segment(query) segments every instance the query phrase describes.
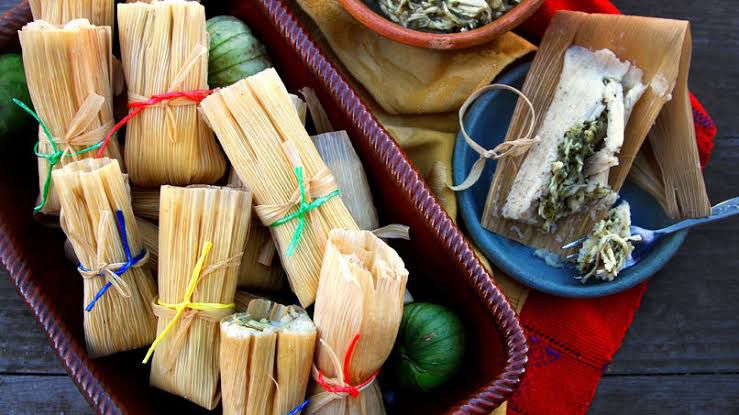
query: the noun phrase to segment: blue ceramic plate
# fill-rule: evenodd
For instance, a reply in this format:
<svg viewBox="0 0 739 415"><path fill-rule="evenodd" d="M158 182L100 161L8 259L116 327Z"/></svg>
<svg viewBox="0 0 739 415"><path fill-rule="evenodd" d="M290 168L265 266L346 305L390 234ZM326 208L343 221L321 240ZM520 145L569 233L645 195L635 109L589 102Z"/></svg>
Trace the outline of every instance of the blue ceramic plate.
<svg viewBox="0 0 739 415"><path fill-rule="evenodd" d="M574 278L579 274L571 264L561 268L550 267L540 258L533 255L533 249L489 231L481 226L481 216L496 164L496 160L489 160L480 180L471 188L457 194L462 219L472 238L488 259L506 273L524 285L540 291L559 296L589 298L613 294L632 287L645 280L663 267L679 248L685 239L687 231L683 231L664 238L636 265L623 271L613 282L594 281L583 284ZM511 119L517 96L507 91L492 90L479 97L469 109L465 118L465 126L469 134L485 148L493 148L504 139ZM627 181L620 192L621 198L629 202L631 206L633 224L650 229L657 229L670 224L670 220L655 199L632 183ZM458 135L455 148L453 174L455 183L461 183L479 156L467 146L462 136ZM530 64L523 64L511 70L495 81L521 88Z"/></svg>

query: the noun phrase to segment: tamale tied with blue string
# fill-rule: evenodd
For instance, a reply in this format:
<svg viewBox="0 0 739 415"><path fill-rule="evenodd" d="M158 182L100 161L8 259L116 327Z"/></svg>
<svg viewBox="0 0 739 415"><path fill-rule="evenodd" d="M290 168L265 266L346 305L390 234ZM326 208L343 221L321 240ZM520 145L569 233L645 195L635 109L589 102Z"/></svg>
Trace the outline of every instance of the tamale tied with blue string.
<svg viewBox="0 0 739 415"><path fill-rule="evenodd" d="M91 357L105 356L119 352L145 347L153 341L156 333L156 323L151 304L156 295L156 289L148 261L149 256L142 243L138 226L132 211L127 181L116 160L104 158L100 159L85 159L71 163L53 172L53 180L62 208L61 223L79 261L78 269L83 278L83 296L80 300L87 351Z"/></svg>

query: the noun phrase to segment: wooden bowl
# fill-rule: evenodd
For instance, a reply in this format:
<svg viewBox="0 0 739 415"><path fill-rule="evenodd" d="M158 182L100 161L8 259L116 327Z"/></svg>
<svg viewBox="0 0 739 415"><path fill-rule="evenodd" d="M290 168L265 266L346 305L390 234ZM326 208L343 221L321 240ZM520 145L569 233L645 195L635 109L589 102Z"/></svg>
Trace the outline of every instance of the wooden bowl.
<svg viewBox="0 0 739 415"><path fill-rule="evenodd" d="M397 42L421 48L447 50L468 48L485 43L513 29L533 14L542 4L544 0L522 0L520 4L492 22L478 28L464 32L452 33L437 33L427 32L406 28L393 22L369 7L366 2L371 0L338 0L347 12L368 28L382 36Z"/></svg>
<svg viewBox="0 0 739 415"><path fill-rule="evenodd" d="M526 338L515 313L475 255L466 239L441 207L417 171L394 141L380 125L344 78L310 37L284 0L233 0L207 3L207 14L232 14L244 20L265 44L277 69L291 92L305 86L315 89L334 127L347 130L368 174L382 223L402 223L410 226L412 241L393 241L410 272L409 287L416 299L446 305L460 317L468 334L464 366L453 381L431 394L398 393L387 414L487 414L507 399L516 388L525 369L527 349ZM45 332L68 373L93 408L100 414L211 414L192 403L149 386L149 367L141 364L145 350L138 350L92 360L86 351L82 321L82 281L73 264L64 258L64 234L58 229L43 226L33 219L32 210L38 189L33 143L37 135L37 126L33 125L24 132L6 141L0 156L0 262L7 268L11 281ZM28 3L24 1L0 18L0 52L18 51L17 29L30 20ZM388 379L381 374L379 381L384 388Z"/></svg>

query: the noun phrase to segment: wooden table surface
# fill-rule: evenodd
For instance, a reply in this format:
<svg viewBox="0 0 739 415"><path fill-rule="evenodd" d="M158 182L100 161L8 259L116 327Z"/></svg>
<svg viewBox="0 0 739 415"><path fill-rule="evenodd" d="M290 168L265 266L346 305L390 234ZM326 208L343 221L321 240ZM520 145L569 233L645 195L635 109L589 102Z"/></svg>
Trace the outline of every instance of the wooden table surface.
<svg viewBox="0 0 739 415"><path fill-rule="evenodd" d="M589 414L635 414L739 414L739 238L739 220L733 219L693 231L676 257L654 277L623 345L601 382ZM711 201L715 203L739 194L739 118L736 114L739 106L739 26L736 0L615 0L616 5L625 13L692 20L693 56L689 85L713 117L719 130L711 163L704 173ZM92 413L53 353L44 335L6 278L0 277L0 326L5 334L0 337L0 414ZM0 13L17 1L0 0Z"/></svg>

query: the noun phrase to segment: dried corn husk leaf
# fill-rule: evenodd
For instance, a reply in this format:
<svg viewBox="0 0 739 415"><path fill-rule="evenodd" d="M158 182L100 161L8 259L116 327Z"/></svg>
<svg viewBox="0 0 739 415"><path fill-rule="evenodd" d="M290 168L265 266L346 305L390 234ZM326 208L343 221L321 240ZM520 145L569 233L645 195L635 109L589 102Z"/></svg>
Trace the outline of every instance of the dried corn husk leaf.
<svg viewBox="0 0 739 415"><path fill-rule="evenodd" d="M389 355L396 338L402 314L404 291L408 275L402 260L392 248L368 231L334 229L330 233L321 270L321 277L315 305L314 321L319 331L320 341L316 351L316 365L326 378L333 379L340 384L357 385L365 381L378 371ZM385 414L379 387L372 381L367 388L362 390L358 398L326 392L318 383L311 386L309 395L310 403L305 414ZM349 379L343 379L343 370L341 366L350 345L356 335L360 336L350 362Z"/></svg>
<svg viewBox="0 0 739 415"><path fill-rule="evenodd" d="M159 217L160 188L143 188L133 187L131 190L132 204L135 215L138 217L154 221L158 221Z"/></svg>
<svg viewBox="0 0 739 415"><path fill-rule="evenodd" d="M234 298L235 310L237 313L246 312L249 304L252 300L259 299L267 299L260 296L249 292L244 290L237 290Z"/></svg>
<svg viewBox="0 0 739 415"><path fill-rule="evenodd" d="M128 89L129 101L145 101L151 96L168 92L183 92L207 89L208 42L204 7L196 2L177 0L166 0L149 4L144 3L122 4L118 5L118 20L123 68ZM224 175L226 166L224 157L211 132L199 114L195 102L179 97L145 109L127 123L125 158L132 182L143 187L164 184L186 185L193 183L213 183Z"/></svg>
<svg viewBox="0 0 739 415"><path fill-rule="evenodd" d="M249 233L242 258L239 274L238 285L243 288L275 292L284 289L287 285L286 275L278 259L274 258L275 248L269 229L262 224L257 216L253 215ZM228 185L236 187L245 187L232 168L229 174Z"/></svg>
<svg viewBox="0 0 739 415"><path fill-rule="evenodd" d="M103 158L99 159L86 159L71 163L53 173L63 212L62 225L82 266L89 270L99 270L105 264L125 263L126 259L114 212L121 210L125 219L127 241L132 255L136 256L143 248L140 233L131 208L127 182L116 160ZM83 324L88 353L92 358L144 347L154 339L157 324L150 305L157 293L149 266L143 260L138 265L130 268L120 277L129 289L120 291L114 287L109 288L91 310L83 313ZM102 277L84 278L84 293L83 304L87 305L106 283L106 278Z"/></svg>
<svg viewBox="0 0 739 415"><path fill-rule="evenodd" d="M71 21L62 28L44 21L38 21L27 24L19 33L27 82L35 110L50 132L60 151L77 152L101 141L109 129L113 126L111 33L110 28L93 26L85 19ZM47 214L59 214L59 201L53 186L48 191L48 199L41 212ZM74 160L93 157L97 149L80 154L61 157L55 168L59 168ZM49 167L49 161L39 157L39 188L43 189ZM53 151L46 135L39 129L39 153L49 154ZM113 138L103 154L122 161L117 141Z"/></svg>
<svg viewBox="0 0 739 415"><path fill-rule="evenodd" d="M661 141L659 157L668 160L672 170L668 172L659 167L646 168L647 161L640 163L639 174L653 174L661 170L683 186L676 192L682 211L677 213L668 205L664 205L670 213L685 216L704 216L711 210L706 195L694 142L694 132L687 97L686 79L690 55L689 22L633 16L588 14L577 12L559 12L554 18L543 39L522 90L533 104L537 114L544 114L548 108L559 80L565 52L573 44L593 50L610 49L623 61L629 61L643 71L642 82L649 87L633 109L626 128L624 143L618 156L619 164L610 170L609 185L615 192L620 189L647 134L657 121L654 129ZM482 225L492 231L530 246L547 249L560 254L563 243L587 234L595 222L608 212L604 209L595 214L589 211L574 215L559 222L556 233L541 233L536 225L528 225L504 219L499 215L523 158L510 157L499 161L489 193L482 219ZM521 136L526 124L527 110L519 99L505 140L511 140ZM643 180L655 183L667 183L667 179L651 177ZM670 146L680 150L680 154L670 154ZM670 200L662 194L657 200ZM540 116L537 129L544 117Z"/></svg>
<svg viewBox="0 0 739 415"><path fill-rule="evenodd" d="M321 134L335 131L315 91L311 88L306 87L301 89L301 94L304 96L307 107L310 113L313 124L317 134Z"/></svg>
<svg viewBox="0 0 739 415"><path fill-rule="evenodd" d="M227 415L285 415L303 401L308 383L316 340L316 328L305 310L296 306L286 306L262 299L255 299L248 304L247 311L229 316L221 322L221 345L220 356L222 372L223 412Z"/></svg>
<svg viewBox="0 0 739 415"><path fill-rule="evenodd" d="M333 174L337 184L342 192L342 199L360 229L367 230L373 230L379 228L379 220L367 179L362 163L352 145L349 137L345 131L339 131L325 133L311 137L316 148L321 157Z"/></svg>
<svg viewBox="0 0 739 415"><path fill-rule="evenodd" d="M289 96L301 121L304 126L306 122L307 112L308 108L305 101L304 101L298 96L293 94L289 94Z"/></svg>
<svg viewBox="0 0 739 415"><path fill-rule="evenodd" d="M114 14L115 0L28 0L34 20L44 20L56 25L63 25L75 19L87 19L92 24L98 26L106 26L113 27L114 23Z"/></svg>
<svg viewBox="0 0 739 415"><path fill-rule="evenodd" d="M304 183L311 200L328 195L336 189L332 176L319 155L293 107L284 85L274 69L267 70L217 91L201 102L201 108L216 134L241 181L254 192L257 213L264 224L273 224L276 211L280 218L296 211L294 203L299 201L296 167L302 167ZM319 272L328 233L331 229L358 229L356 224L339 196L335 196L306 214L305 228L292 256L288 256L287 252L300 221L295 219L270 228L292 289L304 307L313 303L318 285Z"/></svg>
<svg viewBox="0 0 739 415"><path fill-rule="evenodd" d="M250 223L251 195L245 190L211 186L172 187L162 185L160 215L159 302L174 304L182 302L195 265L206 243L212 241L212 249L205 259L204 268L192 298L192 302L227 304L233 303L236 287L239 261ZM233 311L228 310L200 311L188 308L169 333L165 335L153 355L150 381L153 386L183 397L207 409L212 409L219 403L219 368L218 353L220 345L219 321ZM157 335L161 333L174 316L174 310L158 305L153 309L158 318Z"/></svg>
<svg viewBox="0 0 739 415"><path fill-rule="evenodd" d="M154 274L158 271L158 266L159 249L158 244L158 226L146 220L137 217L136 221L138 225L143 247L149 252L149 260L150 268Z"/></svg>

